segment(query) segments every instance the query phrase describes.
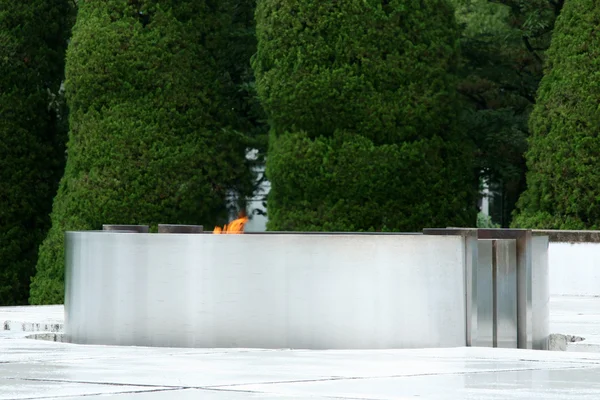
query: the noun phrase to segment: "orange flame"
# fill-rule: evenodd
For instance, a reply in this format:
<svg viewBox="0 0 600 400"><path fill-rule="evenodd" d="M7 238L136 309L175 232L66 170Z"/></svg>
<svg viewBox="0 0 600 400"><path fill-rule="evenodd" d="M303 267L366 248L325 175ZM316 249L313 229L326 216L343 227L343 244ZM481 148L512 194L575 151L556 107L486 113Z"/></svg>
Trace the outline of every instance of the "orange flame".
<svg viewBox="0 0 600 400"><path fill-rule="evenodd" d="M213 231L213 234L243 234L245 225L248 221L248 217L243 216L223 226L223 228L216 226Z"/></svg>

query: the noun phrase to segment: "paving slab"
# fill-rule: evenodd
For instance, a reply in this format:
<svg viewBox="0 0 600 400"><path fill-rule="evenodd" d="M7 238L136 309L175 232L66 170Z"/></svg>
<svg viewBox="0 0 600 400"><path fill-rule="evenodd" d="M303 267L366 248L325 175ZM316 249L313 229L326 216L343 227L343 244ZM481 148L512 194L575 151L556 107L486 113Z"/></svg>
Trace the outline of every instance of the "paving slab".
<svg viewBox="0 0 600 400"><path fill-rule="evenodd" d="M456 399L496 399L555 398L567 399L600 397L600 354L477 348L461 348L414 350L341 351L263 350L233 349L181 349L102 346L85 346L17 338L3 338L0 342L0 398L39 399L57 397L80 398L93 395L120 396L114 398L154 399L202 397L208 399L301 398L398 399L409 398Z"/></svg>
<svg viewBox="0 0 600 400"><path fill-rule="evenodd" d="M52 305L50 306L30 306L8 307L0 307L0 331L43 332L60 332L63 330L64 316L64 309L63 305Z"/></svg>
<svg viewBox="0 0 600 400"><path fill-rule="evenodd" d="M0 330L0 399L78 399L101 398L142 400L193 399L221 400L226 399L353 399L357 400L420 399L445 400L463 399L476 400L496 400L555 399L567 400L600 398L600 298L552 297L551 302L551 332L586 337L583 342L569 343L566 352L479 348L460 348L360 351L319 351L297 350L152 348L116 346L86 346L25 338L35 332L44 335L43 327L62 323L63 306L0 308L0 324L9 330Z"/></svg>
<svg viewBox="0 0 600 400"><path fill-rule="evenodd" d="M517 399L521 400L540 399L595 399L600 393L600 384L598 380L600 370L596 369L550 370L531 370L475 373L452 375L433 375L396 378L384 378L360 379L348 381L326 381L270 385L247 385L238 388L259 393L287 395L296 394L343 398L368 399L413 399L420 398L440 400L471 399Z"/></svg>
<svg viewBox="0 0 600 400"><path fill-rule="evenodd" d="M170 400L174 399L181 400L195 400L199 399L206 400L243 400L266 399L289 400L299 400L332 399L331 397L314 396L288 395L260 393L246 392L240 392L215 390L183 389L181 390L176 390L149 392L129 393L105 395L99 395L94 397L94 399L129 400ZM66 397L60 399L69 400L91 400L86 396L77 396L73 397Z"/></svg>
<svg viewBox="0 0 600 400"><path fill-rule="evenodd" d="M589 352L600 352L600 297L574 296L552 296L550 300L550 329L552 333L558 333L568 335L578 341L567 343L566 351Z"/></svg>
<svg viewBox="0 0 600 400"><path fill-rule="evenodd" d="M75 383L56 382L44 380L16 379L8 379L0 377L0 399L41 399L76 396L78 398L87 397L93 395L110 395L121 394L144 393L167 389L166 388L130 386L109 385L103 384Z"/></svg>

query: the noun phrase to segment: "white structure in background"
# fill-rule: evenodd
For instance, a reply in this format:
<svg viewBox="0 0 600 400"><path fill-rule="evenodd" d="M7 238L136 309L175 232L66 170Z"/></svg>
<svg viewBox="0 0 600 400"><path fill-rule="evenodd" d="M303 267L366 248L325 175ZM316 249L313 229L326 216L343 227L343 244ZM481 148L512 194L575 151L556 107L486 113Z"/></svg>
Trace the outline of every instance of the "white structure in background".
<svg viewBox="0 0 600 400"><path fill-rule="evenodd" d="M600 297L600 243L596 242L554 242L550 244L549 252L550 266L550 294L554 296L589 296Z"/></svg>
<svg viewBox="0 0 600 400"><path fill-rule="evenodd" d="M265 202L266 204L266 197L270 190L270 182L265 180L260 185L253 198L247 201L247 212L250 219L245 227L245 232L262 232L266 231L267 216L265 215L266 211ZM264 179L265 165L253 168L257 176L257 180ZM247 157L250 160L256 160L258 151L254 149L248 152Z"/></svg>
<svg viewBox="0 0 600 400"><path fill-rule="evenodd" d="M481 195L481 213L489 217L490 215L490 198L492 194L490 190L489 184L486 180L483 184L483 189Z"/></svg>

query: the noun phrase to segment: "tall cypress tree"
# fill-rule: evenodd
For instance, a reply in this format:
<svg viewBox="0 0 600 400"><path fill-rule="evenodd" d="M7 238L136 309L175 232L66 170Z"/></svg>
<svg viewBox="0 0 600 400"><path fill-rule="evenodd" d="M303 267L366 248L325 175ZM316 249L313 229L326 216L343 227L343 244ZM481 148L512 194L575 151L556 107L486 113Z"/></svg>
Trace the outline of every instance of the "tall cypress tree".
<svg viewBox="0 0 600 400"><path fill-rule="evenodd" d="M219 1L140 0L136 1L108 0L80 2L78 17L67 55L66 78L67 99L71 114L67 165L52 212L52 229L41 247L36 276L32 284L31 299L33 303L61 302L63 297L64 235L65 230L99 229L103 224L202 223L211 226L227 216L225 199L229 190L247 190L250 175L244 162L245 146L243 138L220 124L230 113L222 104L219 72L211 50L218 41L219 22L212 17L219 7Z"/></svg>
<svg viewBox="0 0 600 400"><path fill-rule="evenodd" d="M472 175L471 149L456 125L457 106L455 73L458 65L458 31L452 7L444 0L421 2L394 0L384 2L372 0L329 1L285 0L259 0L257 10L258 51L253 64L257 78L258 93L271 125L270 148L267 161L267 175L272 185L268 201L269 230L418 230L426 226L471 225L475 223L475 180Z"/></svg>
<svg viewBox="0 0 600 400"><path fill-rule="evenodd" d="M530 119L530 148L526 156L529 169L527 177L527 189L520 198L518 214L513 225L520 227L560 229L600 229L600 141L598 137L600 92L596 88L600 81L598 74L598 65L600 58L600 43L597 37L597 22L600 15L600 4L592 0L567 0L557 20L550 48L547 53L546 73L541 83L536 104Z"/></svg>
<svg viewBox="0 0 600 400"><path fill-rule="evenodd" d="M49 218L52 202L64 165L64 143L66 134L60 88L64 73L64 58L72 17L72 9L68 0L36 0L23 3L12 0L0 0L0 129L0 305L27 304L31 277L34 273L38 248L49 226Z"/></svg>

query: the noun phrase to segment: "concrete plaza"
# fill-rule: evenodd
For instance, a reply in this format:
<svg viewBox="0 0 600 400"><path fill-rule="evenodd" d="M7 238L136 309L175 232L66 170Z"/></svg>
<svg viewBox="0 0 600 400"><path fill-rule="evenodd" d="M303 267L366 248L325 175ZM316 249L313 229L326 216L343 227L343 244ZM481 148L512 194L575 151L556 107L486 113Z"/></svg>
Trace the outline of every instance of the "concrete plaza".
<svg viewBox="0 0 600 400"><path fill-rule="evenodd" d="M85 346L27 338L33 336L52 338L62 331L63 306L0 308L0 386L0 399L82 399L91 396L101 398L153 400L174 399L357 399L431 399L440 400L463 399L600 399L600 299L592 297L553 297L551 301L551 332L583 338L583 341L566 343L566 351L540 351L476 348L358 351L337 351L157 348L102 346Z"/></svg>

